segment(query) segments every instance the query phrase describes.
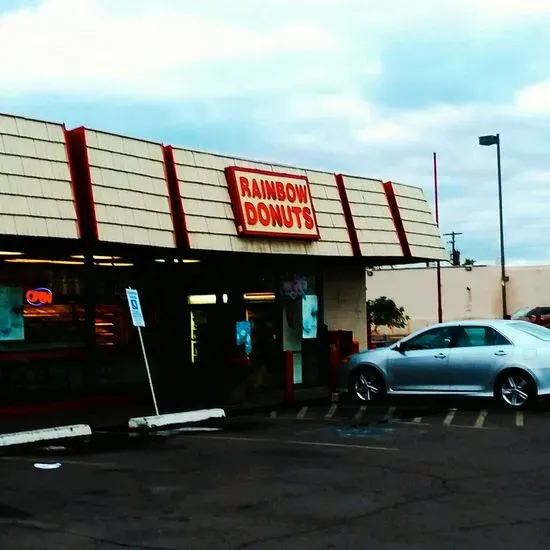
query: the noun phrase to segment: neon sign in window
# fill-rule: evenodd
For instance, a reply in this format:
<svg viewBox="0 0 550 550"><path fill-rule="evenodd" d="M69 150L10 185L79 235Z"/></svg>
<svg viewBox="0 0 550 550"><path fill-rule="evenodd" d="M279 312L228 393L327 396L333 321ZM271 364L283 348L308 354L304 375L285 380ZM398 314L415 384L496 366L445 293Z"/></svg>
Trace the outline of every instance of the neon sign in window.
<svg viewBox="0 0 550 550"><path fill-rule="evenodd" d="M26 300L29 305L37 307L48 305L53 303L53 294L51 290L43 287L39 287L26 292Z"/></svg>

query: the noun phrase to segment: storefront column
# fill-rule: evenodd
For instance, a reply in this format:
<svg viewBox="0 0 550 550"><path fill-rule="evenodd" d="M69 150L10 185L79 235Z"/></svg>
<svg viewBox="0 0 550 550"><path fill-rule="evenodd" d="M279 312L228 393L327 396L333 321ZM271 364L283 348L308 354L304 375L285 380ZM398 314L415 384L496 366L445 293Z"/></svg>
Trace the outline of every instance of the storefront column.
<svg viewBox="0 0 550 550"><path fill-rule="evenodd" d="M83 280L84 284L83 295L83 302L85 314L85 347L86 351L82 366L83 370L83 383L85 391L94 389L97 384L96 369L102 366L96 366L96 334L95 321L96 317L95 313L96 303L96 280L95 282L96 273L93 254L89 249L84 252L84 275Z"/></svg>

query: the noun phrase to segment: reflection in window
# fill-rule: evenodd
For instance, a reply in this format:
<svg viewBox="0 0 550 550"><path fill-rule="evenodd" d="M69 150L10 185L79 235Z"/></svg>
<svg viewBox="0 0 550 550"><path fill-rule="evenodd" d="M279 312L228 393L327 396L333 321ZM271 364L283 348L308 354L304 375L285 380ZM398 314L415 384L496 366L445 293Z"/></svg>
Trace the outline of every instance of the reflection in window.
<svg viewBox="0 0 550 550"><path fill-rule="evenodd" d="M427 350L449 348L451 343L452 327L439 327L427 331L405 342L407 348L413 350Z"/></svg>

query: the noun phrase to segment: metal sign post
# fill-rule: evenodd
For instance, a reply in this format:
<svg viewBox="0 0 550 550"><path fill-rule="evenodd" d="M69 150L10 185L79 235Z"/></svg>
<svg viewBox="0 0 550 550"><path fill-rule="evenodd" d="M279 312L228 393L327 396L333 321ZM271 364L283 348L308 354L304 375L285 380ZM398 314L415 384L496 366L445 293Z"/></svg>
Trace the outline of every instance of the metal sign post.
<svg viewBox="0 0 550 550"><path fill-rule="evenodd" d="M156 415L158 416L159 414L155 393L149 366L142 334L141 328L146 326L140 302L138 291L135 289L127 288L126 293L133 324L137 328L139 336L144 359L151 392Z"/></svg>

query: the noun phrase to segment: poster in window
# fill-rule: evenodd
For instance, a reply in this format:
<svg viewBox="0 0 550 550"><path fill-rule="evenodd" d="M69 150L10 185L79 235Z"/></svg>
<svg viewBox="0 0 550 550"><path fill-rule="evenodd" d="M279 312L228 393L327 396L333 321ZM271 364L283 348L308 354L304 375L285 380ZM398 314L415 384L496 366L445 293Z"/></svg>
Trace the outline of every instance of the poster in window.
<svg viewBox="0 0 550 550"><path fill-rule="evenodd" d="M302 335L303 339L313 339L317 338L318 303L318 296L309 294L302 297Z"/></svg>
<svg viewBox="0 0 550 550"><path fill-rule="evenodd" d="M0 341L7 341L24 340L24 327L23 304L23 289L16 287L4 287L0 286Z"/></svg>
<svg viewBox="0 0 550 550"><path fill-rule="evenodd" d="M236 342L237 346L244 346L245 352L248 356L252 351L251 326L250 321L236 321Z"/></svg>

